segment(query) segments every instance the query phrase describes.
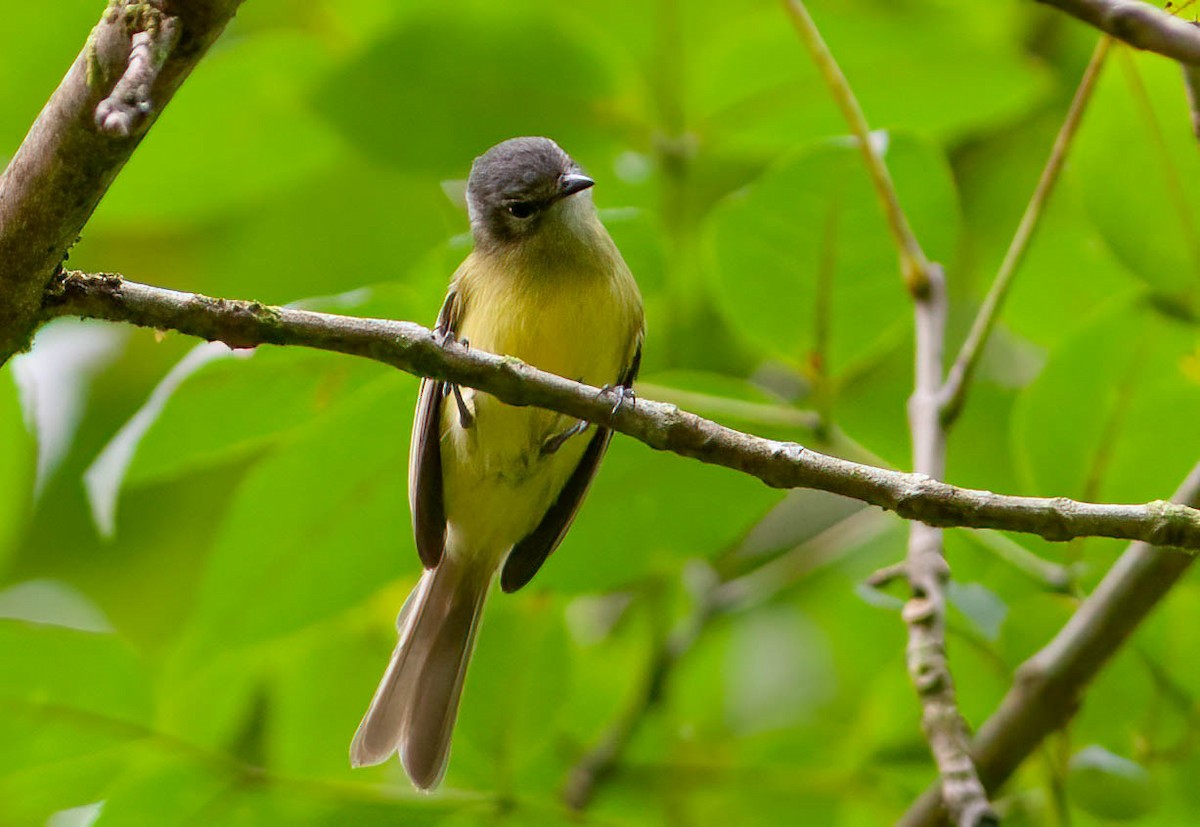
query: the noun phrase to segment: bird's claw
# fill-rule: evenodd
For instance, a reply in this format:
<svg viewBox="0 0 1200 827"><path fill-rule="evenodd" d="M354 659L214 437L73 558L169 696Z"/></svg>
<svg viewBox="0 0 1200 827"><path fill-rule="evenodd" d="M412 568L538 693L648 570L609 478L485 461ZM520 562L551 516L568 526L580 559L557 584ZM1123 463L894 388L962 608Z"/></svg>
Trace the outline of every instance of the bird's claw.
<svg viewBox="0 0 1200 827"><path fill-rule="evenodd" d="M474 425L475 417L467 405L457 384L450 382L443 382L443 395L449 394L453 395L458 410L461 427L465 430L470 428ZM450 328L434 328L434 335L440 346L445 347L451 344L459 344L465 349L470 349L469 340L465 337L460 339Z"/></svg>
<svg viewBox="0 0 1200 827"><path fill-rule="evenodd" d="M445 347L452 344L456 344L460 345L465 349L470 349L470 341L465 337L459 338L453 330L446 328L436 327L433 332L440 346Z"/></svg>
<svg viewBox="0 0 1200 827"><path fill-rule="evenodd" d="M455 401L459 416L461 427L465 430L473 427L475 420L474 416L464 399L459 386L450 382L445 382L443 385L443 395L448 394L452 395Z"/></svg>
<svg viewBox="0 0 1200 827"><path fill-rule="evenodd" d="M583 420L578 420L574 425L555 435L548 438L542 443L541 450L541 454L543 457L551 455L557 452L570 438L586 431L590 423Z"/></svg>
<svg viewBox="0 0 1200 827"><path fill-rule="evenodd" d="M620 409L627 401L632 405L636 406L636 392L632 387L625 385L604 385L597 396L602 396L608 394L612 394L617 398L609 414L609 419L614 418Z"/></svg>

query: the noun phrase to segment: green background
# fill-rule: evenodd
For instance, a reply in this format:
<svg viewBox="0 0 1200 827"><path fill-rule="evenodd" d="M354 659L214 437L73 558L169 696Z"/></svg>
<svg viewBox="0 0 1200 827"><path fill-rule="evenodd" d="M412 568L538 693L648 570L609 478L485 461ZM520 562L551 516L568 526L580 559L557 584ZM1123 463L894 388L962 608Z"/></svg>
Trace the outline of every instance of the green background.
<svg viewBox="0 0 1200 827"><path fill-rule="evenodd" d="M346 747L394 642L393 616L420 571L408 524L404 473L416 378L348 357L272 348L236 357L181 337L64 319L42 330L34 351L0 371L0 825L69 824L322 824L875 825L893 822L934 775L907 677L898 597L864 590L864 577L903 555L904 525L819 494L774 492L755 480L617 439L571 535L528 589L491 599L465 695L450 771L437 796L414 795L397 764L350 771ZM447 195L488 145L522 133L554 136L597 180L595 202L641 284L650 317L641 390L736 427L902 468L909 461L905 401L911 389L912 313L882 216L845 126L779 4L768 0L439 2L249 0L123 171L71 254L70 264L182 290L430 323L468 242L465 213ZM1200 161L1176 64L1115 48L949 447L948 480L1004 492L1139 501L1167 496L1199 457ZM904 205L927 252L946 266L951 294L950 345L960 342L1012 234L1097 35L1080 23L1026 2L822 0L811 9L881 138ZM1029 761L999 802L1013 825L1180 824L1195 821L1200 589L1187 579L1095 684L1074 724ZM1064 569L1066 590L1015 565L995 536L951 531L950 653L965 717L978 726L1009 686L1014 668L1053 635L1122 548L1118 542L1012 540ZM733 578L835 524L847 531L751 604L707 624L587 812L576 822L559 803L568 770L641 693L653 647L690 615L705 569ZM101 12L99 0L6 4L0 35L0 161L13 151ZM806 430L798 409L820 410L826 428Z"/></svg>

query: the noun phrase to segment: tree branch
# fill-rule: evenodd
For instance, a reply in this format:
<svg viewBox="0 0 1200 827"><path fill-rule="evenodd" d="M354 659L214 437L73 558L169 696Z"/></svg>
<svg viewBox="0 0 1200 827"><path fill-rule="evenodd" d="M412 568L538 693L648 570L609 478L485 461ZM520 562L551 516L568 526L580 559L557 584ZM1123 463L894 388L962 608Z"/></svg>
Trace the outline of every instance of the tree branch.
<svg viewBox="0 0 1200 827"><path fill-rule="evenodd" d="M1194 135L1200 140L1200 67L1180 63L1183 74L1190 118Z"/></svg>
<svg viewBox="0 0 1200 827"><path fill-rule="evenodd" d="M143 50L133 49L133 34L150 29L150 17L163 21L165 1L112 0L69 71L40 114L0 179L0 363L29 344L45 288L100 200L155 118L234 14L241 0L193 0L173 3L173 21L157 28L156 72L141 69ZM111 95L124 96L115 88L124 77L146 90L135 95L140 117L128 121L128 132L118 127L127 121L118 117L109 135L97 128L98 106Z"/></svg>
<svg viewBox="0 0 1200 827"><path fill-rule="evenodd" d="M916 386L909 405L915 471L926 480L938 480L945 472L945 433L941 411L945 391L942 378L946 307L945 283L942 270L927 259L908 222L883 158L870 141L869 127L853 91L801 0L785 0L785 7L858 142L899 252L902 275L916 306ZM944 798L957 824L968 827L998 824L967 752L967 730L959 712L945 650L945 588L950 575L943 554L942 534L935 520L920 519L911 526L910 540L904 568L914 594L903 612L909 630L908 667L923 707L923 729L942 777Z"/></svg>
<svg viewBox="0 0 1200 827"><path fill-rule="evenodd" d="M1141 0L1037 0L1059 9L1136 48L1154 52L1186 64L1200 65L1200 30L1185 21Z"/></svg>
<svg viewBox="0 0 1200 827"><path fill-rule="evenodd" d="M113 137L124 138L133 133L153 110L152 92L158 77L179 35L179 18L165 15L154 4L145 4L142 10L131 23L137 29L132 35L127 67L109 95L97 105L95 113L96 126L103 132Z"/></svg>
<svg viewBox="0 0 1200 827"><path fill-rule="evenodd" d="M1000 821L991 807L968 750L968 730L957 705L956 692L946 652L946 592L950 571L945 559L942 530L923 522L912 522L904 568L913 594L902 611L909 633L906 664L922 706L922 726L941 779L940 797L958 827L994 827ZM941 418L942 372L947 306L945 279L940 267L930 267L927 289L915 298L915 388L909 402L909 419L912 436L914 471L939 480L945 472L946 430Z"/></svg>
<svg viewBox="0 0 1200 827"><path fill-rule="evenodd" d="M1058 634L1047 645L1018 668L1014 684L973 741L970 749L987 789L997 790L1048 734L1064 726L1078 709L1083 691L1126 640L1188 570L1194 560L1141 542L1132 544ZM947 822L938 786L930 786L898 823L899 827L933 827ZM1176 501L1200 507L1200 463L1176 492Z"/></svg>
<svg viewBox="0 0 1200 827"><path fill-rule="evenodd" d="M957 418L965 401L976 368L1001 310L1014 276L1032 240L1043 210L1055 185L1069 149L1093 90L1111 43L1111 37L1105 36L1099 40L1071 103L1066 117L1057 135L1049 157L998 271L994 281L948 374L942 391L941 414L943 422L948 426Z"/></svg>
<svg viewBox="0 0 1200 827"><path fill-rule="evenodd" d="M304 346L369 358L408 372L480 389L511 405L543 407L613 428L653 447L751 475L776 488L814 488L849 497L931 525L991 528L1035 534L1059 542L1082 536L1107 536L1200 551L1200 510L1160 501L1139 505L1104 505L1059 498L1020 497L952 486L921 474L896 472L822 454L792 442L776 441L739 432L662 403L644 400L620 406L614 414L611 394L540 370L514 359L442 342L427 328L408 322L347 317L203 296L141 285L113 275L90 275L72 271L60 275L47 295L43 319L64 316L90 317L179 332L244 348L265 344Z"/></svg>

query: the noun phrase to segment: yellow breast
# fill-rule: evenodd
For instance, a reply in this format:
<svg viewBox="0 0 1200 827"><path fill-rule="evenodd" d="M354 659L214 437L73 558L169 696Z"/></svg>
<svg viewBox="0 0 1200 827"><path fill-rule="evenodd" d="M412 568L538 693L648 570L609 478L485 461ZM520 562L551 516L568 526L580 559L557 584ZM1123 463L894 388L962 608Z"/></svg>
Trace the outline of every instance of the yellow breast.
<svg viewBox="0 0 1200 827"><path fill-rule="evenodd" d="M472 347L510 356L549 372L597 386L617 384L632 358L642 328L642 309L635 282L614 247L611 256L595 262L574 262L568 271L545 266L535 272L508 258L471 255L461 268L454 285L460 308L458 332ZM472 547L503 551L534 528L576 466L591 436L585 435L571 439L552 456L541 453L543 442L574 424L570 418L538 408L507 406L489 395L464 389L464 396L475 415L472 427L463 429L452 400L443 405L442 448L447 521L454 535Z"/></svg>

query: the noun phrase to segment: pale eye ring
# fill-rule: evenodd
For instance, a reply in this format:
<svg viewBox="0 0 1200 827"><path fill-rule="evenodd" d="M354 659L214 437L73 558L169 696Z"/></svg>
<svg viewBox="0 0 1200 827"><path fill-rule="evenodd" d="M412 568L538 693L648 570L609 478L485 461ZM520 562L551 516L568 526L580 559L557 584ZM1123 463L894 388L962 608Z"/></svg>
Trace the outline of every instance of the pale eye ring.
<svg viewBox="0 0 1200 827"><path fill-rule="evenodd" d="M533 215L537 210L537 205L532 202L526 202L518 201L508 205L507 209L510 214L519 219L524 219Z"/></svg>

